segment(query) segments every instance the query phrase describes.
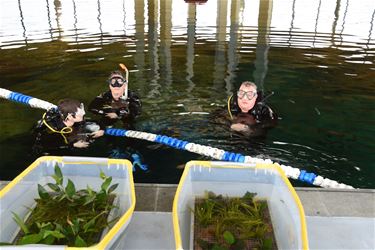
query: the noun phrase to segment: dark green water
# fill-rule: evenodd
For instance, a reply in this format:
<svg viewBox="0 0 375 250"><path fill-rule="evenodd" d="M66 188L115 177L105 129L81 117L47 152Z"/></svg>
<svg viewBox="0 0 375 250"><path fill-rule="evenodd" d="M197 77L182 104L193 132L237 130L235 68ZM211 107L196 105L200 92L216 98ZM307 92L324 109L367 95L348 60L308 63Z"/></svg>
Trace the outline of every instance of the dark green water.
<svg viewBox="0 0 375 250"><path fill-rule="evenodd" d="M42 99L54 103L65 97L80 99L87 105L97 94L106 90L106 77L120 62L126 64L130 72L130 89L138 92L143 103L143 112L136 122L136 130L166 135L247 155L264 158L309 171L340 182L361 188L375 188L374 161L374 132L375 116L374 109L375 78L374 1L309 1L305 0L285 1L209 1L202 5L189 4L182 1L144 0L146 1L44 1L33 6L28 1L3 0L1 4L0 29L0 87ZM212 118L213 112L225 106L227 98L245 80L255 81L259 89L276 92L267 102L281 116L278 125L261 138L248 138L231 132L227 126ZM31 154L31 128L44 112L0 99L0 146L1 152L0 179L11 180L36 159ZM136 150L150 167L150 173L135 171L135 182L177 183L182 172L178 166L194 159L208 159L198 155L147 142L117 138L114 144L124 153L130 147ZM90 149L77 152L78 155L108 157L110 153L109 138L101 138ZM299 182L292 183L297 186L304 185ZM33 7L41 12L32 11Z"/></svg>

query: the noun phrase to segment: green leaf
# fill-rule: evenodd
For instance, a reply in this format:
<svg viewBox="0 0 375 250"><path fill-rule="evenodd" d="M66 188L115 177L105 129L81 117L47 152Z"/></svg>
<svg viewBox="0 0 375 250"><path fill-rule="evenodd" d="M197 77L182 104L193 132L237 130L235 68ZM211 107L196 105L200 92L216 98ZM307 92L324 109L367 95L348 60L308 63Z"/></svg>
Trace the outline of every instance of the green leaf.
<svg viewBox="0 0 375 250"><path fill-rule="evenodd" d="M235 243L235 239L233 235L230 231L225 231L223 234L224 239L228 244L233 245L231 244Z"/></svg>
<svg viewBox="0 0 375 250"><path fill-rule="evenodd" d="M60 232L55 230L56 231L46 230L43 235L43 238L45 238L49 236L53 236L53 237L58 239L65 238L65 235Z"/></svg>
<svg viewBox="0 0 375 250"><path fill-rule="evenodd" d="M55 176L53 176L56 182L56 184L61 185L62 185L63 181L63 177L62 172L60 168L56 162L56 164L54 168L55 172Z"/></svg>
<svg viewBox="0 0 375 250"><path fill-rule="evenodd" d="M100 170L100 178L104 180L107 178L107 177L102 170L101 172Z"/></svg>
<svg viewBox="0 0 375 250"><path fill-rule="evenodd" d="M267 250L272 249L273 242L272 238L267 238L263 240L263 242L262 249Z"/></svg>
<svg viewBox="0 0 375 250"><path fill-rule="evenodd" d="M84 232L86 232L92 227L95 225L96 218L97 216L95 217L89 221L83 226Z"/></svg>
<svg viewBox="0 0 375 250"><path fill-rule="evenodd" d="M21 238L19 242L20 245L29 244L34 244L38 243L43 239L42 234L29 234L31 235L27 235Z"/></svg>
<svg viewBox="0 0 375 250"><path fill-rule="evenodd" d="M28 228L25 224L24 222L16 213L12 212L13 216L13 218L16 222L21 228L24 233L27 234L29 233L29 229Z"/></svg>
<svg viewBox="0 0 375 250"><path fill-rule="evenodd" d="M38 185L38 192L41 199L49 199L50 197L50 196L44 187L39 184Z"/></svg>
<svg viewBox="0 0 375 250"><path fill-rule="evenodd" d="M118 186L119 184L118 183L113 185L108 189L108 193L110 193L114 191Z"/></svg>
<svg viewBox="0 0 375 250"><path fill-rule="evenodd" d="M86 198L85 196L85 201L83 205L85 206L86 205L93 202L95 200L95 196L87 196Z"/></svg>
<svg viewBox="0 0 375 250"><path fill-rule="evenodd" d="M76 192L76 190L73 182L69 179L68 178L68 182L67 185L65 189L66 194L68 198L72 198L72 197Z"/></svg>
<svg viewBox="0 0 375 250"><path fill-rule="evenodd" d="M49 183L47 184L50 189L56 192L59 192L60 190L59 186L58 185L51 183Z"/></svg>
<svg viewBox="0 0 375 250"><path fill-rule="evenodd" d="M53 245L54 242L56 238L51 235L50 235L46 237L39 243L42 243L48 245Z"/></svg>
<svg viewBox="0 0 375 250"><path fill-rule="evenodd" d="M212 248L212 250L228 250L226 247L218 245L219 244L215 244Z"/></svg>
<svg viewBox="0 0 375 250"><path fill-rule="evenodd" d="M251 200L258 194L256 193L251 193L247 191L243 197L243 199L247 200Z"/></svg>
<svg viewBox="0 0 375 250"><path fill-rule="evenodd" d="M107 177L103 183L102 182L101 189L104 191L106 191L110 184L112 180L112 177Z"/></svg>
<svg viewBox="0 0 375 250"><path fill-rule="evenodd" d="M87 185L87 189L86 189L90 197L91 196L95 195L95 193L91 187Z"/></svg>
<svg viewBox="0 0 375 250"><path fill-rule="evenodd" d="M75 247L87 247L87 244L78 234L75 240Z"/></svg>
<svg viewBox="0 0 375 250"><path fill-rule="evenodd" d="M55 231L61 232L62 234L66 235L67 234L67 230L64 228L63 228L61 224L54 222L56 223L54 223L56 227L55 226Z"/></svg>
<svg viewBox="0 0 375 250"><path fill-rule="evenodd" d="M82 222L82 219L76 218L74 218L73 221L73 227L72 227L74 232L77 232L74 234L77 234L79 232L80 228L80 219Z"/></svg>
<svg viewBox="0 0 375 250"><path fill-rule="evenodd" d="M51 223L51 222L46 223L44 222L38 223L40 222L36 222L36 224L39 229L50 230L54 227L53 226Z"/></svg>

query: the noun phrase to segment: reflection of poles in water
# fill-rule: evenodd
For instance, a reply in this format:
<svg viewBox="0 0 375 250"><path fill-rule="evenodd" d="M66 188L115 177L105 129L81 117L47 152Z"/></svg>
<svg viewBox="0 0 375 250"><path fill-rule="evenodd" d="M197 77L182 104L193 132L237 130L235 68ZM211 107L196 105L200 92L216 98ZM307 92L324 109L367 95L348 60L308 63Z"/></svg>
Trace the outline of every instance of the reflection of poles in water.
<svg viewBox="0 0 375 250"><path fill-rule="evenodd" d="M126 37L126 13L125 4L125 0L123 0L122 11L123 9L123 23L124 33L124 37Z"/></svg>
<svg viewBox="0 0 375 250"><path fill-rule="evenodd" d="M188 6L187 30L187 57L186 68L187 74L186 79L189 85L188 90L187 88L187 93L189 93L194 89L195 85L193 81L191 80L194 76L194 51L196 26L196 4L192 3L189 3Z"/></svg>
<svg viewBox="0 0 375 250"><path fill-rule="evenodd" d="M375 9L374 9L371 19L370 23L370 27L368 40L366 46L366 57L364 58L367 58L369 53L370 48L369 44L370 44L372 32L374 20L375 13ZM365 59L364 62L362 63L365 63Z"/></svg>
<svg viewBox="0 0 375 250"><path fill-rule="evenodd" d="M273 0L265 0L260 2L259 8L258 27L258 32L256 52L255 68L254 77L255 82L258 86L259 90L264 91L264 87L263 85L265 77L267 73L268 67L268 61L269 39L269 34L272 15Z"/></svg>
<svg viewBox="0 0 375 250"><path fill-rule="evenodd" d="M160 91L161 87L158 81L160 78L159 68L158 47L158 24L159 26L158 18L159 4L158 0L148 0L148 46L149 48L148 53L149 53L152 75L153 76L150 82L149 90L147 96L149 98L154 98L160 95Z"/></svg>
<svg viewBox="0 0 375 250"><path fill-rule="evenodd" d="M100 35L101 45L103 45L103 33L102 28L101 15L101 11L100 0L97 1L98 9L98 14L97 18L99 25Z"/></svg>
<svg viewBox="0 0 375 250"><path fill-rule="evenodd" d="M228 74L226 78L226 91L229 96L233 91L233 82L236 75L235 71L239 62L239 58L240 56L237 52L238 48L238 44L241 43L241 33L239 33L239 28L241 25L239 21L240 12L243 12L243 8L244 4L243 0L233 0L231 4L231 17L230 34L230 38L228 48Z"/></svg>
<svg viewBox="0 0 375 250"><path fill-rule="evenodd" d="M26 29L24 24L24 20L23 13L21 8L21 4L20 0L18 0L18 4L20 13L20 18L21 24L23 28L23 36L25 40L25 44L26 46L28 45L26 33Z"/></svg>
<svg viewBox="0 0 375 250"><path fill-rule="evenodd" d="M291 43L292 33L294 27L293 24L294 26L295 10L295 4L296 0L293 0L292 11L292 15L290 27L289 32L289 36L288 43L289 47L291 47Z"/></svg>
<svg viewBox="0 0 375 250"><path fill-rule="evenodd" d="M334 14L335 16L334 21L332 27L332 31L331 44L334 45L335 41L335 39L337 23L339 16L340 8L341 4L341 0L337 0L336 2L336 6Z"/></svg>
<svg viewBox="0 0 375 250"><path fill-rule="evenodd" d="M164 65L164 69L166 74L165 77L165 84L170 85L172 81L172 70L171 66L172 62L171 51L171 41L172 33L171 35L172 21L172 4L171 0L162 0L160 3L160 36L161 44L160 42L161 54L161 65Z"/></svg>
<svg viewBox="0 0 375 250"><path fill-rule="evenodd" d="M313 48L315 47L315 43L317 34L317 29L319 17L320 14L321 0L319 0L319 4L318 7L316 20L315 27L315 33L313 41Z"/></svg>
<svg viewBox="0 0 375 250"><path fill-rule="evenodd" d="M52 41L53 39L53 34L52 29L53 31L51 20L50 13L49 2L50 1L46 0L47 14L48 22L49 26L49 30L51 38Z"/></svg>
<svg viewBox="0 0 375 250"><path fill-rule="evenodd" d="M340 34L340 39L341 41L340 46L342 46L343 40L343 39L342 35L344 30L345 24L346 16L348 9L349 4L349 0L347 0L345 9L343 19L342 26Z"/></svg>
<svg viewBox="0 0 375 250"><path fill-rule="evenodd" d="M73 6L74 22L74 26L76 41L77 46L78 44L78 35L77 22L78 24L76 9L75 1L73 0L72 0Z"/></svg>
<svg viewBox="0 0 375 250"><path fill-rule="evenodd" d="M222 84L226 74L226 60L225 56L226 44L226 34L227 16L227 12L228 0L217 0L217 26L216 39L215 58L215 62L214 73L213 78L214 78L213 82L216 89L222 90Z"/></svg>
<svg viewBox="0 0 375 250"><path fill-rule="evenodd" d="M136 50L134 58L135 62L135 66L137 67L137 72L135 72L135 76L137 77L138 82L144 82L143 75L145 60L145 40L144 29L145 25L144 20L144 9L145 7L144 0L138 1L140 0L136 0L134 1L135 11L135 38Z"/></svg>
<svg viewBox="0 0 375 250"><path fill-rule="evenodd" d="M56 20L58 32L59 35L58 36L60 40L62 36L61 33L60 19L61 13L61 4L60 0L54 0L54 4L55 10Z"/></svg>

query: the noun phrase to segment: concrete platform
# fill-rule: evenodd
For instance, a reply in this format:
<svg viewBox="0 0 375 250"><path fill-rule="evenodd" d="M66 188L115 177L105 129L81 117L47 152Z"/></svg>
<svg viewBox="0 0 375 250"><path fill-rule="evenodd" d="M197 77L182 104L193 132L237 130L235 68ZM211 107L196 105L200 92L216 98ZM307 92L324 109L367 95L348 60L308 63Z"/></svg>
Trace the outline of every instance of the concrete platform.
<svg viewBox="0 0 375 250"><path fill-rule="evenodd" d="M307 226L310 249L375 249L375 190L371 189L361 189L349 190L314 188L296 188L296 189L305 211ZM174 249L174 238L171 212L174 195L177 185L161 184L141 184L139 183L135 185L136 193L136 207L130 223L126 231L125 239L128 243L126 249ZM1 189L7 182L0 182Z"/></svg>

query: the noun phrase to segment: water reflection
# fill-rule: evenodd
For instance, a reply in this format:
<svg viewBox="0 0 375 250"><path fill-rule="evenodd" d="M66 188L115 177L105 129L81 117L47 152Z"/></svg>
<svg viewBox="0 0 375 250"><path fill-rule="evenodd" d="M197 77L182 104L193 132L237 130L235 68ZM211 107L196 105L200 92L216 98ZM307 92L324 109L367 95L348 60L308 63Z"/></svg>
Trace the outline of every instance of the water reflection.
<svg viewBox="0 0 375 250"><path fill-rule="evenodd" d="M196 39L196 5L194 4L189 4L188 7L187 29L187 55L186 70L187 74L186 79L188 83L187 93L189 93L193 90L195 85L192 79L194 76L194 66L193 68L195 55L194 52L194 46Z"/></svg>
<svg viewBox="0 0 375 250"><path fill-rule="evenodd" d="M18 0L18 4L20 16L20 20L23 30L23 35L25 42L26 46L27 44L26 29L25 27L23 15L21 6L21 2L22 1Z"/></svg>
<svg viewBox="0 0 375 250"><path fill-rule="evenodd" d="M371 170L367 165L371 154L374 116L373 109L373 83L375 47L374 40L374 24L375 7L373 1L333 0L254 0L210 0L203 4L186 3L178 0L90 1L63 0L29 1L2 0L0 34L0 86L56 103L63 93L88 102L104 89L103 83L109 72L120 62L125 63L130 71L130 88L141 94L144 110L137 124L139 130L165 134L246 154L274 159L280 162L313 171L337 180L338 165L345 171L340 180L351 185L353 177L361 181L360 186L375 186L368 176ZM276 91L270 102L282 119L279 125L264 138L244 138L231 132L210 116L225 105L227 98L243 80L254 80L262 91ZM1 172L12 160L10 156L21 154L16 140L21 135L27 135L31 126L40 114L6 102L0 102L2 117L0 136L1 146L6 145L4 161L0 166ZM173 177L161 175L173 169L176 162L163 158L163 154L174 155L179 164L186 160L200 158L195 155L158 147L153 151L150 145L146 145L146 155L160 157L154 168L166 170L154 174L148 181L175 181L181 172L172 172ZM91 154L105 156L105 150Z"/></svg>

